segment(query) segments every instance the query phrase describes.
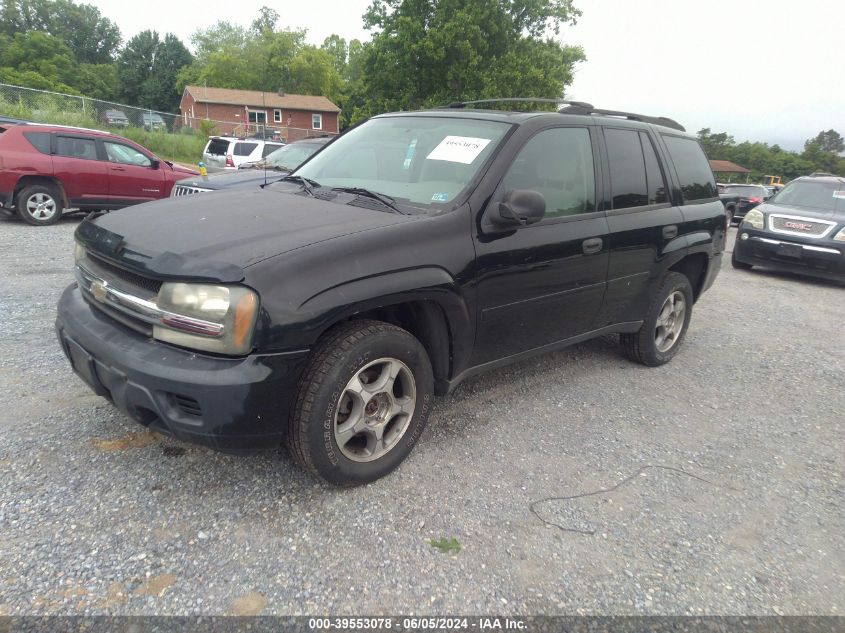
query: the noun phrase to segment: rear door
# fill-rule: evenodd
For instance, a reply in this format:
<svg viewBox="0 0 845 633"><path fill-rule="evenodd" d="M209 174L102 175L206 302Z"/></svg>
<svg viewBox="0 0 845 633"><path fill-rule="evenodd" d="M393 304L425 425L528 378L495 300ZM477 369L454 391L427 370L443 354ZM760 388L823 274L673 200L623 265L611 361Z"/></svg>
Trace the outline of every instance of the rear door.
<svg viewBox="0 0 845 633"><path fill-rule="evenodd" d="M108 206L108 168L98 151L96 139L88 135L62 132L53 135L53 174L63 184L70 208L103 208Z"/></svg>
<svg viewBox="0 0 845 633"><path fill-rule="evenodd" d="M622 127L602 127L604 160L608 176L605 194L610 203L607 214L610 231L609 242L609 260L607 297L598 320L599 327L642 319L651 296L649 287L660 268L660 263L680 233L683 217L679 208L671 204L665 169L659 161L652 136L641 127Z"/></svg>
<svg viewBox="0 0 845 633"><path fill-rule="evenodd" d="M203 156L206 167L211 171L218 171L224 169L226 165L226 158L231 143L229 140L217 137L211 137L205 149Z"/></svg>
<svg viewBox="0 0 845 633"><path fill-rule="evenodd" d="M109 202L117 207L129 205L162 198L166 195L164 190L165 176L160 164L155 166L152 158L136 148L124 143L114 140L104 140L100 141L108 161L109 183Z"/></svg>

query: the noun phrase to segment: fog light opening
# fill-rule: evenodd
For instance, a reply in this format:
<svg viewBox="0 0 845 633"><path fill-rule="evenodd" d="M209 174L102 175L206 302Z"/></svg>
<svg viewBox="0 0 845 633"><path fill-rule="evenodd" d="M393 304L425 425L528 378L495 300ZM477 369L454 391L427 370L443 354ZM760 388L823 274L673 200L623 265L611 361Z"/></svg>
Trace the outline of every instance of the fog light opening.
<svg viewBox="0 0 845 633"><path fill-rule="evenodd" d="M745 233L743 233L740 235L740 239L744 241L748 239L749 238L749 234Z"/></svg>

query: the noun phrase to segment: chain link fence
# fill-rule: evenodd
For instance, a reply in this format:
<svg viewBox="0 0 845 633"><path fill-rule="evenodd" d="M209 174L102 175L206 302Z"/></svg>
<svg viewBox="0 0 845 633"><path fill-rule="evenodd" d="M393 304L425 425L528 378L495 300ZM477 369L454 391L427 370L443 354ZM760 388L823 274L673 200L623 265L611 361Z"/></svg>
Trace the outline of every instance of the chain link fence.
<svg viewBox="0 0 845 633"><path fill-rule="evenodd" d="M268 124L245 123L241 121L219 121L147 109L86 97L34 89L0 83L0 118L17 119L42 123L102 129L130 138L158 153L168 154L173 158L194 162L200 159L207 137L222 134L287 142L314 136L334 135L325 131ZM157 138L160 134L174 137L167 141Z"/></svg>

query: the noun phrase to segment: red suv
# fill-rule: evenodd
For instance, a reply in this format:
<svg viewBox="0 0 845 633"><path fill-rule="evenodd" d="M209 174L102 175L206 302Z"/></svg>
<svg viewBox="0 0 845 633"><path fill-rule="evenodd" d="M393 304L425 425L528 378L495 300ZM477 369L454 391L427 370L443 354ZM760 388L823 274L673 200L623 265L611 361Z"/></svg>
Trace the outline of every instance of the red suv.
<svg viewBox="0 0 845 633"><path fill-rule="evenodd" d="M22 219L33 225L47 225L58 221L65 209L72 208L84 211L121 208L126 206L168 197L175 181L199 173L161 160L144 148L122 137L94 130L35 124L4 125L0 122L0 207L7 209L15 208Z"/></svg>

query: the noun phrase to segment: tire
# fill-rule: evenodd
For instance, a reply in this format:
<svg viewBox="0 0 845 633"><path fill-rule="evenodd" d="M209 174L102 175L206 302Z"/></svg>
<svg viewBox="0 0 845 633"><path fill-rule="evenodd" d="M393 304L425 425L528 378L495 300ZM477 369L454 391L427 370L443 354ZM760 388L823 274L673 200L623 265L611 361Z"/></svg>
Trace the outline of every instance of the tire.
<svg viewBox="0 0 845 633"><path fill-rule="evenodd" d="M42 226L54 224L61 218L63 209L63 202L56 188L49 185L30 185L21 190L16 199L16 207L19 217L31 225Z"/></svg>
<svg viewBox="0 0 845 633"><path fill-rule="evenodd" d="M303 468L335 485L352 486L374 481L393 471L410 452L427 423L433 399L433 374L427 353L417 339L400 327L377 321L364 320L347 323L328 332L318 344L304 370L288 429L288 448L293 457Z"/></svg>
<svg viewBox="0 0 845 633"><path fill-rule="evenodd" d="M742 262L737 259L736 252L736 245L731 257L731 264L734 269L743 270L750 270L753 265Z"/></svg>
<svg viewBox="0 0 845 633"><path fill-rule="evenodd" d="M666 276L652 299L642 326L638 332L620 334L620 340L624 354L630 359L650 367L659 366L671 360L679 350L686 334L692 313L693 299L692 288L687 277L681 273L670 272Z"/></svg>

